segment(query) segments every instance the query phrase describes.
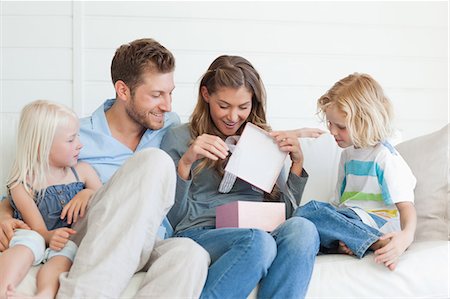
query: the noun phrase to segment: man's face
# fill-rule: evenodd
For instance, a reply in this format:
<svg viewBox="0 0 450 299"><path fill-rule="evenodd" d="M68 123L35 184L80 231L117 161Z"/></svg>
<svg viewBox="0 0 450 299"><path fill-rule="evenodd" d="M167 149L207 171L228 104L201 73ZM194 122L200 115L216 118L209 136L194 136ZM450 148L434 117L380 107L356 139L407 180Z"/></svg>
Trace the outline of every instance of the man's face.
<svg viewBox="0 0 450 299"><path fill-rule="evenodd" d="M127 113L131 119L142 126L147 129L157 130L163 128L164 122L165 112L171 112L172 92L175 87L174 83L173 72L165 73L147 72L142 75L143 83L135 88L134 94L127 103L126 108Z"/></svg>

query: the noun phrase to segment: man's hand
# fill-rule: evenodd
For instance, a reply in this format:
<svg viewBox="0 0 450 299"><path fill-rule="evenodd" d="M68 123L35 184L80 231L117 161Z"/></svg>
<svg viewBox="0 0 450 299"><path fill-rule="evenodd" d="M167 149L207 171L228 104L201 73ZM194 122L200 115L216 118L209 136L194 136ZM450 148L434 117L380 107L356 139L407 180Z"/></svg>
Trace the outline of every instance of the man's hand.
<svg viewBox="0 0 450 299"><path fill-rule="evenodd" d="M2 252L9 248L9 243L13 236L15 228L16 229L30 229L30 227L22 221L11 217L12 218L5 218L0 221L0 252Z"/></svg>

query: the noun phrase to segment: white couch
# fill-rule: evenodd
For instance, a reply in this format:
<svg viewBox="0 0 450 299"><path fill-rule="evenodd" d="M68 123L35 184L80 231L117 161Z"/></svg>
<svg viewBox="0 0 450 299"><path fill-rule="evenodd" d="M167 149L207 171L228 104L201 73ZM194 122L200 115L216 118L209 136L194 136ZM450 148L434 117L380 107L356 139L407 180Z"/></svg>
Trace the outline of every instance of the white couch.
<svg viewBox="0 0 450 299"><path fill-rule="evenodd" d="M410 166L417 179L415 202L418 216L418 224L415 241L401 257L396 270L392 272L382 265L375 264L372 253L361 259L345 255L318 255L307 297L312 298L449 298L449 270L449 183L449 165L448 161L449 147L449 125L436 132L401 143L397 148ZM327 201L333 196L340 150L330 135L325 135L318 139L305 139L301 140L305 158L305 166L310 176L303 198L303 204L312 199ZM30 295L35 289L35 276L39 267L34 267L17 289ZM137 272L122 295L123 299L133 297L144 274ZM255 299L256 289L249 296Z"/></svg>

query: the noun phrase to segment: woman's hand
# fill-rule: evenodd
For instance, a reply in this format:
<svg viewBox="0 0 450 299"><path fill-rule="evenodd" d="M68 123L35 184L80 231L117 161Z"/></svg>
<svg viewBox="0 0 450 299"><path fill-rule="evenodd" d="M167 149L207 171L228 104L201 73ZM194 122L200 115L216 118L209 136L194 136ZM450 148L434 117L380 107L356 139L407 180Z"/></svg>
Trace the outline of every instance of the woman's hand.
<svg viewBox="0 0 450 299"><path fill-rule="evenodd" d="M189 175L192 164L196 161L203 158L207 158L215 161L219 159L224 159L227 157L229 149L225 142L221 138L217 136L207 134L203 134L197 137L180 159L178 163L178 170L179 174L182 178L187 179Z"/></svg>
<svg viewBox="0 0 450 299"><path fill-rule="evenodd" d="M295 173L296 175L300 176L303 168L303 162L304 158L298 138L296 130L292 130L288 131L273 131L268 134L273 137L275 141L278 145L281 151L289 153L292 163L291 168L291 172Z"/></svg>

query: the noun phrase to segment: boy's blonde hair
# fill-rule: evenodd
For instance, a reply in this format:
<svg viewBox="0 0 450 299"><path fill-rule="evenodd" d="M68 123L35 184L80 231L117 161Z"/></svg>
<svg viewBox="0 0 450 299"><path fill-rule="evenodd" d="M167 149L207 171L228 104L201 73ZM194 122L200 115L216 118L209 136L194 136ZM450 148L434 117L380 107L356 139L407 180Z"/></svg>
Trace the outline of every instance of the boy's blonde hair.
<svg viewBox="0 0 450 299"><path fill-rule="evenodd" d="M72 118L79 119L74 111L63 105L43 100L37 100L27 105L22 109L19 124L17 135L17 139L16 156L10 173L7 182L7 188L11 189L19 184L23 184L27 192L34 198L34 192L43 190L47 183L46 175L49 169L49 156L53 140L58 126L66 124Z"/></svg>
<svg viewBox="0 0 450 299"><path fill-rule="evenodd" d="M391 124L393 113L393 108L391 103L384 93L380 85L370 75L359 73L353 73L339 81L321 97L319 99L317 104L319 113L325 117L325 112L330 106L334 106L345 114L346 126L354 146L359 148L373 146L391 136L393 131Z"/></svg>

